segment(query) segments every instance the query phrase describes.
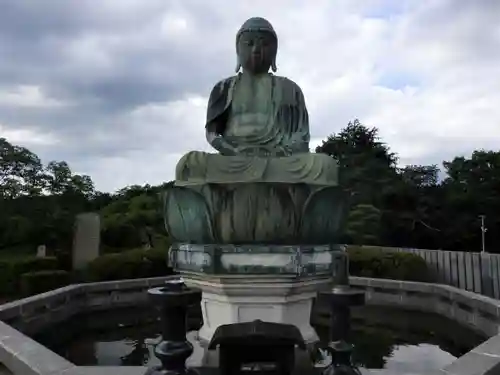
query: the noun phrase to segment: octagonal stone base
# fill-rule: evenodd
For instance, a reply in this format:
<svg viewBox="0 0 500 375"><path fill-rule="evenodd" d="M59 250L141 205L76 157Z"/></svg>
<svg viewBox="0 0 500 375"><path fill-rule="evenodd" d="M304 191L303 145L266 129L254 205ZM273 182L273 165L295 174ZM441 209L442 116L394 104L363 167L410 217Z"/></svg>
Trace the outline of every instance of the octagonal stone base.
<svg viewBox="0 0 500 375"><path fill-rule="evenodd" d="M312 276L299 278L288 276L275 276L247 275L219 277L213 277L183 273L183 277L187 286L202 289L202 297L201 306L204 324L199 333L199 340L209 343L215 331L220 325L253 321L257 319L270 322L293 324L299 328L305 341L311 343L317 341L318 337L310 322L312 303L318 292L332 290L332 277L321 276L317 277Z"/></svg>
<svg viewBox="0 0 500 375"><path fill-rule="evenodd" d="M334 285L341 283L345 284L348 277L347 255L343 247L336 245L304 245L290 246L268 245L215 245L175 244L170 250L170 263L183 277L188 286L201 289L202 293L201 305L204 323L198 337L203 341L210 341L215 331L220 325L252 321L258 319L270 322L293 324L299 328L305 341L309 343L315 342L318 338L310 323L312 303L318 292L331 290Z"/></svg>

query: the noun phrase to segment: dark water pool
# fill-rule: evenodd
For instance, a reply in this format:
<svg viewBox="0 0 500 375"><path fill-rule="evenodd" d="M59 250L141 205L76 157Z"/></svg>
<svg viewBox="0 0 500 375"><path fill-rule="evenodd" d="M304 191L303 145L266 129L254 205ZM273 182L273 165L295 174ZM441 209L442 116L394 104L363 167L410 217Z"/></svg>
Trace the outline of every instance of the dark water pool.
<svg viewBox="0 0 500 375"><path fill-rule="evenodd" d="M482 342L484 338L467 329L436 315L365 306L353 311L353 328L352 341L355 345L354 361L367 373L396 374L416 374L441 368L467 352ZM126 309L79 316L59 327L53 327L34 338L55 352L80 366L120 366L133 366L150 365L159 363L153 354L154 344L159 341L158 323L154 315L150 311ZM315 325L321 340L328 340L328 327L322 324L328 320L319 318ZM188 336L196 346L195 333L191 332Z"/></svg>

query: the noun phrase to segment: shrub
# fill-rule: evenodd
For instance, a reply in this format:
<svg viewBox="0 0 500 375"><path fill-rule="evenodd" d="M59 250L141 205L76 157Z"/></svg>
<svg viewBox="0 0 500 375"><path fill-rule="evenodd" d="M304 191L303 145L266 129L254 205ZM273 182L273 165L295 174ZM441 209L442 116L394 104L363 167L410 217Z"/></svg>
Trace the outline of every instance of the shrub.
<svg viewBox="0 0 500 375"><path fill-rule="evenodd" d="M90 262L85 271L85 278L89 281L104 281L163 276L173 274L172 269L167 266L167 250L151 249L147 250L141 249L135 249L118 253L106 254L101 256Z"/></svg>
<svg viewBox="0 0 500 375"><path fill-rule="evenodd" d="M38 258L34 256L29 256L29 257L0 261L0 293L4 295L16 295L20 290L20 283L21 275L27 273L31 272L55 270L58 269L59 263L57 257L50 257Z"/></svg>
<svg viewBox="0 0 500 375"><path fill-rule="evenodd" d="M72 269L72 255L71 251L58 249L54 252L54 256L57 258L58 262L58 269L69 271L73 270Z"/></svg>
<svg viewBox="0 0 500 375"><path fill-rule="evenodd" d="M348 246L349 262L349 269L352 276L370 277L411 281L430 281L427 265L424 259L417 255L409 253L386 252L375 248L363 248L355 246Z"/></svg>
<svg viewBox="0 0 500 375"><path fill-rule="evenodd" d="M1 262L0 260L0 293L2 296L14 294L15 290L14 289L15 285L13 284L13 280L11 276L10 267L10 262L2 260Z"/></svg>
<svg viewBox="0 0 500 375"><path fill-rule="evenodd" d="M19 275L29 272L41 271L50 270L56 270L58 265L58 261L56 257L46 257L40 258L33 256L11 261L12 266L12 270Z"/></svg>
<svg viewBox="0 0 500 375"><path fill-rule="evenodd" d="M20 286L21 294L24 296L28 296L45 292L65 286L70 284L71 280L71 276L70 273L64 270L46 270L44 271L38 271L25 273L21 275Z"/></svg>

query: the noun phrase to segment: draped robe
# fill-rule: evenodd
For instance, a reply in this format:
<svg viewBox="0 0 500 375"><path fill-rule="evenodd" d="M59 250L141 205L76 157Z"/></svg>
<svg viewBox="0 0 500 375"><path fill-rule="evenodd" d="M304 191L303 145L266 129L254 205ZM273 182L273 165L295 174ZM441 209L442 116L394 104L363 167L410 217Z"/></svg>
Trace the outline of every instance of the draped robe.
<svg viewBox="0 0 500 375"><path fill-rule="evenodd" d="M244 149L240 154L230 156L194 151L188 153L181 158L176 167L176 185L196 185L208 183L241 183L254 182L299 183L324 186L336 186L338 181L338 162L328 155L309 153L309 120L304 98L300 87L292 81L284 77L275 76L270 74L257 78L240 74L219 82L212 90L208 103L206 127L211 126L233 146L264 147L271 150L286 146L292 150L291 156L278 156L246 154Z"/></svg>

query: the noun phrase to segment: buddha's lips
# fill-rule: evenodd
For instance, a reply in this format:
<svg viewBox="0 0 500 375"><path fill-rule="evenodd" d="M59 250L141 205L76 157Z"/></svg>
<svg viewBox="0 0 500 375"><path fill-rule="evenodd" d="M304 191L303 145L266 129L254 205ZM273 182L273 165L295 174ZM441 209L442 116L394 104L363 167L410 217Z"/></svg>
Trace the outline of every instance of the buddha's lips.
<svg viewBox="0 0 500 375"><path fill-rule="evenodd" d="M261 62L262 60L262 55L254 54L250 56L252 57L251 58L253 62Z"/></svg>

